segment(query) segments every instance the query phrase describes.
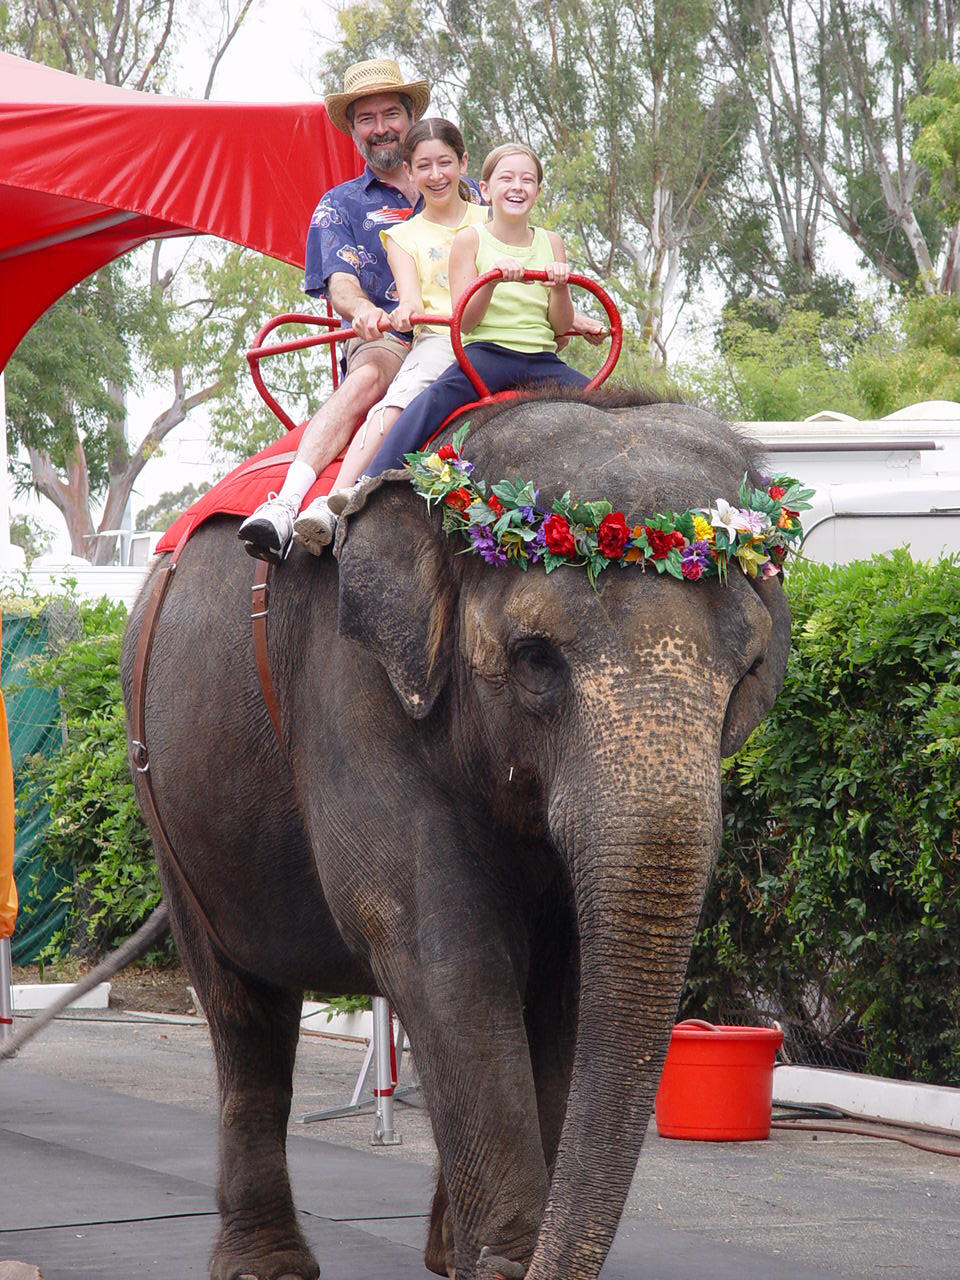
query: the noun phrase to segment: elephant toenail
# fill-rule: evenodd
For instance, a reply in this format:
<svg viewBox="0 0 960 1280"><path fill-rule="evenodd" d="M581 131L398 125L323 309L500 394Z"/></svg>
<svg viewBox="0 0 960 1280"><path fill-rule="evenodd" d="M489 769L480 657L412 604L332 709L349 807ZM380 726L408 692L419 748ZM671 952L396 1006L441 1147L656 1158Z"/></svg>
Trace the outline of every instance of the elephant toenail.
<svg viewBox="0 0 960 1280"><path fill-rule="evenodd" d="M523 1264L495 1255L488 1245L481 1249L478 1261L478 1276L482 1276L486 1280L524 1280L526 1273L526 1268Z"/></svg>

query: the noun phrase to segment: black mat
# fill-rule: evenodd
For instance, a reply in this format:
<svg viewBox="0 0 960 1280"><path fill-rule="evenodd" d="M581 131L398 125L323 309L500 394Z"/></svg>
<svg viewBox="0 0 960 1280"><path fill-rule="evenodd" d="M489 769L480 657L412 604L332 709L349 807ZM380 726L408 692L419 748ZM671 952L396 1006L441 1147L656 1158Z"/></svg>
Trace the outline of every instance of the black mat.
<svg viewBox="0 0 960 1280"><path fill-rule="evenodd" d="M0 1260L17 1259L40 1266L46 1280L203 1280L217 1227L214 1205L214 1125L209 1117L170 1104L152 1103L43 1077L18 1067L0 1075ZM429 1168L308 1138L289 1139L294 1194L305 1236L318 1255L325 1280L426 1280L421 1251L432 1188ZM717 1246L696 1236L634 1221L622 1228L603 1274L605 1280L686 1280L695 1275L724 1280L821 1280L829 1273L794 1264L770 1251Z"/></svg>

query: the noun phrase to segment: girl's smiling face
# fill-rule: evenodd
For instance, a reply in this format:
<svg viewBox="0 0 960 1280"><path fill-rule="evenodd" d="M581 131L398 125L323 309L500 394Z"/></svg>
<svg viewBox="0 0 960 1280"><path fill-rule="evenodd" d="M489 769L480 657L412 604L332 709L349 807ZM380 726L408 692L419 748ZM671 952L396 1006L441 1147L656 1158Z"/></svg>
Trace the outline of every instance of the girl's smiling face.
<svg viewBox="0 0 960 1280"><path fill-rule="evenodd" d="M453 149L440 139L426 139L417 145L406 167L411 179L426 202L430 204L444 204L458 193L459 178L467 171L467 154L460 160Z"/></svg>
<svg viewBox="0 0 960 1280"><path fill-rule="evenodd" d="M504 213L515 217L529 214L539 194L540 189L536 165L530 156L521 151L504 155L498 162L486 181L480 184L483 196L496 212Z"/></svg>

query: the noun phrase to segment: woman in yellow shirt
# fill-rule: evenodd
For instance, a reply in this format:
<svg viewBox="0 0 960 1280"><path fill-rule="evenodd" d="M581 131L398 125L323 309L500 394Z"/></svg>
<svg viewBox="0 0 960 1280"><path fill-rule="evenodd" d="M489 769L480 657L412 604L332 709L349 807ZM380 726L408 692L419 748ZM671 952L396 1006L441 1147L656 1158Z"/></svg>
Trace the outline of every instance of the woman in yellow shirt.
<svg viewBox="0 0 960 1280"><path fill-rule="evenodd" d="M423 199L423 210L406 220L392 225L380 232L397 290L398 304L390 319L397 332L409 332L411 314L450 315L452 308L449 279L449 255L455 237L461 229L485 223L489 211L479 203L465 180L467 154L461 132L450 121L432 117L413 125L403 140L404 165ZM383 398L372 408L347 451L329 498L316 500L303 510L294 525L296 540L316 553L330 541L336 525L333 516L343 509L349 489L364 470L403 409L455 361L447 327L418 325L411 350Z"/></svg>

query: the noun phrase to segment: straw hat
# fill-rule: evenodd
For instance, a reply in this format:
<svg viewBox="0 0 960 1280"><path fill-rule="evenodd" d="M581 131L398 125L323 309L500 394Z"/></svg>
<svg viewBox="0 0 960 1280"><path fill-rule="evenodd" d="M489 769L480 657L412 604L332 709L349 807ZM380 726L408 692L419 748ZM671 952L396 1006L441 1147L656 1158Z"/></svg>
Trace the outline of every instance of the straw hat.
<svg viewBox="0 0 960 1280"><path fill-rule="evenodd" d="M349 106L361 98L381 93L403 93L413 101L413 120L420 119L428 104L431 90L427 81L405 82L396 61L388 58L380 58L357 63L348 68L344 77L344 92L327 95L324 103L330 120L341 132L350 133L350 126L346 113Z"/></svg>

